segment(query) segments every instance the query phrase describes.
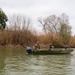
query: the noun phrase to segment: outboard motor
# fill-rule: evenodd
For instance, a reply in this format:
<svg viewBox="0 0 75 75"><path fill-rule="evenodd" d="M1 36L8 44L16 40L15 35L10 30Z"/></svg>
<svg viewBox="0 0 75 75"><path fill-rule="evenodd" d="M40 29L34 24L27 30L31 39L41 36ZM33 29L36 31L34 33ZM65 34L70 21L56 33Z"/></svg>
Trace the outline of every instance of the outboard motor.
<svg viewBox="0 0 75 75"><path fill-rule="evenodd" d="M28 53L31 53L32 52L32 48L28 46L27 47L26 49Z"/></svg>

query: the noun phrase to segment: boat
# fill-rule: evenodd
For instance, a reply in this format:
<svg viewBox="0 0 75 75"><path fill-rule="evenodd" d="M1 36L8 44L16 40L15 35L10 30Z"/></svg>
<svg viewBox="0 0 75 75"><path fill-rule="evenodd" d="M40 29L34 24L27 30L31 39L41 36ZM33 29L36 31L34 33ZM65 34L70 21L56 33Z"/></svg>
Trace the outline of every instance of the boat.
<svg viewBox="0 0 75 75"><path fill-rule="evenodd" d="M66 49L58 49L46 50L40 49L42 50L35 50L27 51L28 54L41 55L47 55L60 54L69 54L75 50L71 48L69 49L70 48Z"/></svg>

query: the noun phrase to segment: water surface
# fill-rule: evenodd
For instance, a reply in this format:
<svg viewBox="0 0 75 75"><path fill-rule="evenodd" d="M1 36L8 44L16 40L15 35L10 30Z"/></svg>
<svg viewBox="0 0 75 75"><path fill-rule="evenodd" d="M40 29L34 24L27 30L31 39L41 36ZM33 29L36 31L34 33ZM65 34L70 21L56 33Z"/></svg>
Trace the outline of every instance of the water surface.
<svg viewBox="0 0 75 75"><path fill-rule="evenodd" d="M66 55L30 55L26 54L25 50L22 48L23 49L15 48L0 48L0 75L75 75L75 50L73 53Z"/></svg>

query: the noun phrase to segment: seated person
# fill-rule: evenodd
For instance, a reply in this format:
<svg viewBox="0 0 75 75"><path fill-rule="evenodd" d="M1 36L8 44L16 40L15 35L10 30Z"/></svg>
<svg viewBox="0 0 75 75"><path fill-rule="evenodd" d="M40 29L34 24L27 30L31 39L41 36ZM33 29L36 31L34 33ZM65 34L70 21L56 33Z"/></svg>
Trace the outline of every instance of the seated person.
<svg viewBox="0 0 75 75"><path fill-rule="evenodd" d="M66 49L69 47L66 45L63 47Z"/></svg>
<svg viewBox="0 0 75 75"><path fill-rule="evenodd" d="M28 45L26 49L29 54L32 50L33 49L29 46Z"/></svg>
<svg viewBox="0 0 75 75"><path fill-rule="evenodd" d="M49 45L49 50L53 50L51 49L55 47L53 46L51 42Z"/></svg>
<svg viewBox="0 0 75 75"><path fill-rule="evenodd" d="M35 50L39 50L40 48L39 42L38 41L35 45Z"/></svg>

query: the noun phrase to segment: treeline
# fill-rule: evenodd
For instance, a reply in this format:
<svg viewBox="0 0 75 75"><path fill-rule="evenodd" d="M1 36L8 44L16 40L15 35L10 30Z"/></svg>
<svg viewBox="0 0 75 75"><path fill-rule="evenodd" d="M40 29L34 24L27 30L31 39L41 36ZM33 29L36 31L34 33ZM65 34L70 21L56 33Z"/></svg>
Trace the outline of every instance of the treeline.
<svg viewBox="0 0 75 75"><path fill-rule="evenodd" d="M41 34L39 35L37 31L35 31L37 30L33 28L32 25L31 19L25 16L21 15L14 15L8 18L7 17L2 11L0 8L0 46L9 46L24 45L32 45L32 46L38 41L39 41L41 46L45 46L50 44L51 43L56 47L62 47L66 45L70 47L75 47L75 36L72 36L71 33L71 29L72 29L69 23L69 19L67 15L63 13L63 14L59 16L53 15L45 17L38 18L38 22L39 22L43 29L43 34ZM7 22L7 26L6 23L6 21ZM7 21L8 20L8 23Z"/></svg>
<svg viewBox="0 0 75 75"><path fill-rule="evenodd" d="M54 46L55 47L59 47L57 48L61 47L65 47L67 45L69 47L75 48L75 36L71 36L64 44L63 37L59 36L61 35L55 35L57 34L53 35L50 33L48 33L43 35L38 36L38 38L41 44L43 45L47 45L48 46L51 42Z"/></svg>
<svg viewBox="0 0 75 75"><path fill-rule="evenodd" d="M36 36L33 32L24 30L25 31L21 30L0 30L0 46L5 46L9 47L14 46L27 45L31 45L32 46L38 41L39 41L41 46L47 46L51 43L56 47L63 47L64 45L68 45L70 47L75 47L75 36L71 36L67 42L68 43L64 44L62 39L63 39L61 36L57 35L53 35L49 33L45 34L37 35L36 33Z"/></svg>
<svg viewBox="0 0 75 75"><path fill-rule="evenodd" d="M10 46L23 45L28 45L28 44L32 45L37 41L37 37L29 31L23 30L25 31L19 30L1 30L0 33L0 46Z"/></svg>

